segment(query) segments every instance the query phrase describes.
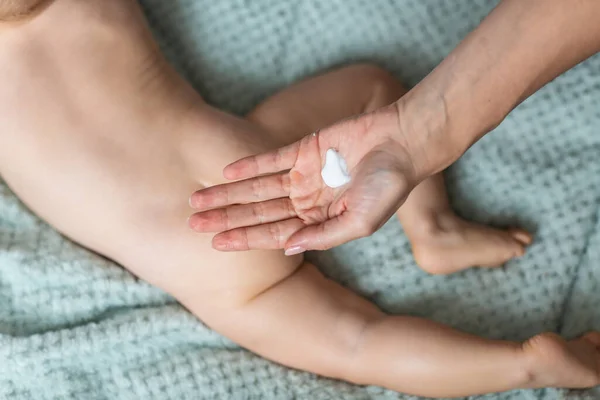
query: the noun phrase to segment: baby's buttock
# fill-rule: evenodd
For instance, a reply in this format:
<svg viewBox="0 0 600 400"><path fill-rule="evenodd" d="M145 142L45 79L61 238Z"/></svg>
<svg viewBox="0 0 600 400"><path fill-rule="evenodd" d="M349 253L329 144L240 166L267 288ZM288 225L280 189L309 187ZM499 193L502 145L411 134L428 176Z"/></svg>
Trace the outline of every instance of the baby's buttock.
<svg viewBox="0 0 600 400"><path fill-rule="evenodd" d="M129 236L130 244L127 248L117 247L119 262L137 276L165 290L184 303L201 298L206 299L206 305L212 307L216 304L232 306L243 304L294 273L302 261L302 256L286 257L280 250L264 251L230 252L221 252L212 248L212 234L199 234L188 228L187 219L193 211L188 207L186 198L185 205L179 204L170 209L145 213L144 220L133 229L134 234Z"/></svg>
<svg viewBox="0 0 600 400"><path fill-rule="evenodd" d="M212 234L197 234L188 228L187 219L193 212L188 203L189 196L195 191L207 186L224 182L222 171L227 164L237 159L266 149L270 139L256 127L245 120L210 109L196 122L194 131L173 135L175 142L160 147L176 149L174 153L160 154L136 162L140 185L134 190L127 188L129 198L136 199L130 205L127 219L116 223L130 230L127 235L129 243L127 247L116 244L112 252L118 252L116 259L138 276L166 290L179 299L191 297L206 296L214 300L218 298L227 303L242 302L262 292L293 273L301 263L302 257L285 257L281 251L256 251L229 253L216 251L212 247Z"/></svg>

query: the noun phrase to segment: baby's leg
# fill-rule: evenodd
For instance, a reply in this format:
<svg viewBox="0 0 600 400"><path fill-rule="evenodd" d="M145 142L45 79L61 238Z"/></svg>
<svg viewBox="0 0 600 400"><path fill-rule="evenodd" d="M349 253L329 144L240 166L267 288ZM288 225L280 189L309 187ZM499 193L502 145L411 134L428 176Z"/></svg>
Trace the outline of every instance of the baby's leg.
<svg viewBox="0 0 600 400"><path fill-rule="evenodd" d="M518 229L500 230L465 221L457 216L450 208L442 174L437 174L418 185L398 212L398 216L412 245L415 259L422 268L431 273L440 274L450 273L474 266L497 266L512 258L523 254L525 246L531 242L530 234ZM268 99L248 115L248 119L254 121L269 131L282 144L290 143L309 133L349 116L371 111L392 103L407 92L398 81L382 69L369 65L355 65L313 78L294 85Z"/></svg>
<svg viewBox="0 0 600 400"><path fill-rule="evenodd" d="M205 320L213 327L243 346L265 357L289 366L360 384L378 385L398 391L424 396L439 397L455 397L524 388L551 387L585 387L600 384L600 333L590 333L582 338L568 342L553 334L538 335L524 344L479 338L424 319L405 316L387 316L361 297L325 277L312 265L305 263L296 273L252 299L248 303L233 310L215 310L213 315L205 314Z"/></svg>

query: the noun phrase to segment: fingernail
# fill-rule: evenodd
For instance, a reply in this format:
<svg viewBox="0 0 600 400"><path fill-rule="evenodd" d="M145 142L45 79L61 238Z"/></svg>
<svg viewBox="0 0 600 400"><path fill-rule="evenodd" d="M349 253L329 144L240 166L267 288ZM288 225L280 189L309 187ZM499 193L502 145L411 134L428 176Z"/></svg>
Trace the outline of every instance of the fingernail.
<svg viewBox="0 0 600 400"><path fill-rule="evenodd" d="M222 239L219 235L215 235L212 240L212 247L216 250L222 251L227 249L228 243L227 241Z"/></svg>
<svg viewBox="0 0 600 400"><path fill-rule="evenodd" d="M213 241L213 247L215 250L222 251L227 251L231 249L231 246L227 243L217 242Z"/></svg>
<svg viewBox="0 0 600 400"><path fill-rule="evenodd" d="M285 251L285 255L288 256L290 256L300 254L305 252L306 251L303 247L299 246L293 246L289 248L288 247Z"/></svg>
<svg viewBox="0 0 600 400"><path fill-rule="evenodd" d="M193 208L197 208L197 204L194 203L196 203L194 197L194 195L192 195L191 197L190 195L188 202L190 207Z"/></svg>
<svg viewBox="0 0 600 400"><path fill-rule="evenodd" d="M187 220L188 227L193 230L196 231L196 225L193 220L194 215L192 215L188 217Z"/></svg>

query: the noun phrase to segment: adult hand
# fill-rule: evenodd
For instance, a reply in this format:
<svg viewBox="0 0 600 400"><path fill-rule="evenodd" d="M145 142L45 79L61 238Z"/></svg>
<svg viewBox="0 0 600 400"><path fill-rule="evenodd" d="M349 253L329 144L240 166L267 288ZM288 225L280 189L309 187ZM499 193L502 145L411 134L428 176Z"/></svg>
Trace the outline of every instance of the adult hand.
<svg viewBox="0 0 600 400"><path fill-rule="evenodd" d="M227 166L224 171L225 178L241 181L211 187L194 193L189 203L200 212L193 216L193 225L199 232L221 232L214 237L213 246L219 250L275 249L285 248L288 255L295 254L308 250L323 250L373 233L389 219L404 201L416 182L415 170L402 133L397 104L372 113L349 119L310 135L286 147L267 153L246 158ZM325 153L331 148L335 149L345 158L352 180L341 188L333 189L325 185L320 173L325 161Z"/></svg>
<svg viewBox="0 0 600 400"><path fill-rule="evenodd" d="M192 196L191 204L202 212L193 216L199 231L222 232L215 237L213 244L218 250L238 250L285 247L288 254L314 249L324 249L372 233L402 204L412 187L428 176L447 167L475 142L500 123L513 108L555 77L600 50L600 26L597 22L600 5L596 0L527 2L516 0L503 0L486 19L453 50L443 62L394 106L339 123L278 151L244 159L226 167L225 178L246 180L199 191ZM336 190L325 187L319 173L328 148L337 149L347 161L352 177L348 185Z"/></svg>

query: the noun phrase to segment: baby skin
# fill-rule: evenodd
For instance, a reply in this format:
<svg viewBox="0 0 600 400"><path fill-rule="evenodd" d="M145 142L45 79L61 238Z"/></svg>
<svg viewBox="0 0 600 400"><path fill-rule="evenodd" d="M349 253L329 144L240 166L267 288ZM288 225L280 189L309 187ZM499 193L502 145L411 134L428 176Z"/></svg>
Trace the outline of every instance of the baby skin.
<svg viewBox="0 0 600 400"><path fill-rule="evenodd" d="M402 95L405 89L385 71L369 65L350 66L301 82L271 97L242 119L211 107L175 73L158 52L136 2L129 0L54 0L27 21L0 24L0 121L0 172L4 180L31 209L65 235L84 246L118 262L134 274L170 293L207 325L251 351L284 365L360 384L373 384L416 395L452 397L522 388L553 387L586 388L600 383L600 333L592 332L569 342L552 333L543 333L523 343L482 339L421 318L387 315L371 303L326 277L300 256L285 257L281 251L219 252L211 247L211 235L194 233L185 222L192 212L187 199L196 190L224 182L222 167L240 158L281 146L342 118L381 107ZM532 237L521 229L498 230L460 220L449 208L441 175L421 183L397 214L411 242L417 263L429 273L446 274L474 266L494 267L522 254ZM191 217L190 226L200 223Z"/></svg>

